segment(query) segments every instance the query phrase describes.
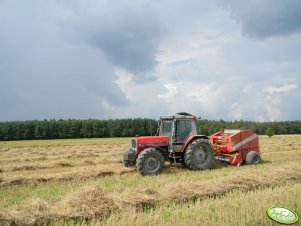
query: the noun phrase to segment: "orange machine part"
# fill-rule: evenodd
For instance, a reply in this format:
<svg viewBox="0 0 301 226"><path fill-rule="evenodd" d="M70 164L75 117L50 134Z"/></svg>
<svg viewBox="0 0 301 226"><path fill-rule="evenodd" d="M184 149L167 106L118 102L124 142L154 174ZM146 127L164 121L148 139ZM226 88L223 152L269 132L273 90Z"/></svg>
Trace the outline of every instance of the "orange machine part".
<svg viewBox="0 0 301 226"><path fill-rule="evenodd" d="M253 131L249 130L227 130L223 131L220 131L210 136L210 143L214 146L216 159L223 161L229 162L230 164L238 166L243 163L246 159L247 153L251 151L255 151L259 152L259 144L258 137Z"/></svg>

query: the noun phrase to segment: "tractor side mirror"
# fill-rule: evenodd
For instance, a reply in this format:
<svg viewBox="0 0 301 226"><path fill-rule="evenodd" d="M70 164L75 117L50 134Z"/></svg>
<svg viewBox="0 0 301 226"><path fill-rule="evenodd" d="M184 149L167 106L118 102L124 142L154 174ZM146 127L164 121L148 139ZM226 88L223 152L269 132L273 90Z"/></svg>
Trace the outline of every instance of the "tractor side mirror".
<svg viewBox="0 0 301 226"><path fill-rule="evenodd" d="M156 132L155 136L158 136L160 131L160 127L158 127Z"/></svg>

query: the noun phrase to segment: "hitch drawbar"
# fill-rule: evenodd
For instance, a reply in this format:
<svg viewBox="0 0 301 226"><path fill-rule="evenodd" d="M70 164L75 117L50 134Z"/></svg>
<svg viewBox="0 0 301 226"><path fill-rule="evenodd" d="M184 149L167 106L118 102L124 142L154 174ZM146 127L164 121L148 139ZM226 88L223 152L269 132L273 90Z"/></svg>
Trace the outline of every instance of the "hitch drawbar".
<svg viewBox="0 0 301 226"><path fill-rule="evenodd" d="M215 159L223 162L229 162L230 161L230 157L229 157L215 156Z"/></svg>

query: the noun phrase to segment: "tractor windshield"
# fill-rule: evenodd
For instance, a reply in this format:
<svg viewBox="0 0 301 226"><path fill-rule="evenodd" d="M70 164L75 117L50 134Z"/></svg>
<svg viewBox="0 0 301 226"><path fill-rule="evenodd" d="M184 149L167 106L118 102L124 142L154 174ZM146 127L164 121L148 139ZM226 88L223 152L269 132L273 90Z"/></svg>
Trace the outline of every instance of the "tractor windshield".
<svg viewBox="0 0 301 226"><path fill-rule="evenodd" d="M171 136L172 126L172 120L163 120L161 126L161 136Z"/></svg>

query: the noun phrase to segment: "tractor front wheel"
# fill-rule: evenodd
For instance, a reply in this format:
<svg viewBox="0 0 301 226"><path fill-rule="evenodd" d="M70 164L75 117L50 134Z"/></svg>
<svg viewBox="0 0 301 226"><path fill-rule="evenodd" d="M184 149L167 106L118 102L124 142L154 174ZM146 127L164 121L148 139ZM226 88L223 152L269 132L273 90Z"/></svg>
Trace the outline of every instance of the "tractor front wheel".
<svg viewBox="0 0 301 226"><path fill-rule="evenodd" d="M200 138L202 139L197 139L192 142L185 151L184 160L187 167L193 170L197 170L208 169L212 168L212 163L214 159L214 150L208 139L206 139Z"/></svg>
<svg viewBox="0 0 301 226"><path fill-rule="evenodd" d="M165 160L163 154L158 150L154 148L147 148L139 154L136 162L136 166L140 174L144 176L145 175L156 175L162 172L164 166L164 162Z"/></svg>
<svg viewBox="0 0 301 226"><path fill-rule="evenodd" d="M255 164L259 164L261 162L261 158L258 152L254 151L251 151L247 153L246 158L246 162L248 165Z"/></svg>

